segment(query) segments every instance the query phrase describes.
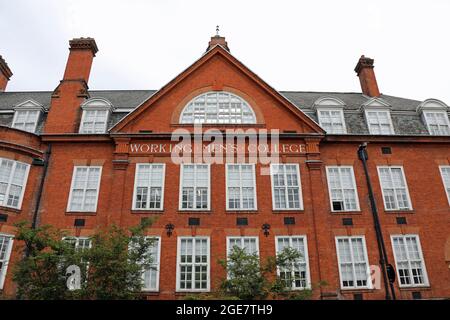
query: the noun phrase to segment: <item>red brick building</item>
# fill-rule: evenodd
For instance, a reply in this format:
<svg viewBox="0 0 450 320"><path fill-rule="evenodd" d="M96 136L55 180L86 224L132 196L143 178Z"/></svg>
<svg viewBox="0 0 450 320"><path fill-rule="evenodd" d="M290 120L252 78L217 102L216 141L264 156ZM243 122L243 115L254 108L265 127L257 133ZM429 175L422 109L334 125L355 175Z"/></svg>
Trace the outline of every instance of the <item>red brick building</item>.
<svg viewBox="0 0 450 320"><path fill-rule="evenodd" d="M92 38L72 39L64 77L52 92L9 92L5 89L12 72L2 57L0 62L0 289L6 295L13 295L12 266L20 257L14 241L14 222L28 220L38 225L50 224L77 237L77 246L89 246L89 236L97 227L114 224L125 227L138 224L145 217L159 217L147 234L159 238L154 250L156 269L145 273L145 287L150 299L177 298L189 293L214 290L224 273L216 260L225 258L232 245L241 246L265 259L286 246L296 247L303 254L292 275L294 288L301 289L325 281L329 284L313 291L315 299L385 299L386 284L373 285L368 277L369 266L379 266L384 251L397 276L393 286L397 299L450 298L450 141L449 106L436 99L418 101L380 94L371 59L361 56L355 69L361 83L362 93L276 91L232 55L223 37L216 36L211 39L207 51L195 62L158 91L144 90L93 91L87 88L91 66L98 49ZM181 147L172 138L175 130L193 139L202 135L194 132L194 124L202 124L202 132L208 131L200 145L204 149L219 130L239 129L258 138L257 149L279 159L279 163L229 161L225 163L175 163L171 155ZM372 204L363 164L357 153L362 143L367 143L367 170L374 196ZM214 155L236 149L237 142L215 141ZM264 144L264 130L279 130L278 141L272 137ZM182 146L184 155L190 160L193 141ZM381 233L376 232L373 211L376 207ZM248 136L243 151L250 155L250 140Z"/></svg>

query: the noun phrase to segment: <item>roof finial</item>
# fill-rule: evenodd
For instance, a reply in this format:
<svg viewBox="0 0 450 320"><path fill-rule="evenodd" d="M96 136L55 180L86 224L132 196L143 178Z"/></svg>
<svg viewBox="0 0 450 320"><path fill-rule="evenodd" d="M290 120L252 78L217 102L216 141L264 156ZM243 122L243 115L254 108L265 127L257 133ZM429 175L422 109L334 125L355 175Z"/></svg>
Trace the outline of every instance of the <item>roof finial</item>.
<svg viewBox="0 0 450 320"><path fill-rule="evenodd" d="M216 36L219 37L220 36L219 33L219 25L217 25L216 28Z"/></svg>

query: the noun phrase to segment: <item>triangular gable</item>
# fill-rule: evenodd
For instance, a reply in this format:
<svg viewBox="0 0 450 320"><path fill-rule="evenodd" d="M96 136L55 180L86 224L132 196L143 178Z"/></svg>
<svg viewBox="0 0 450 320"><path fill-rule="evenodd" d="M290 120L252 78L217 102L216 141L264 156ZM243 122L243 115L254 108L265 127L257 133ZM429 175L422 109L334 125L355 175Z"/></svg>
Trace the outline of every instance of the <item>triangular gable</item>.
<svg viewBox="0 0 450 320"><path fill-rule="evenodd" d="M23 110L28 109L43 109L44 107L43 105L39 103L34 100L30 99L27 100L14 106L14 109L19 109Z"/></svg>
<svg viewBox="0 0 450 320"><path fill-rule="evenodd" d="M179 83L211 59L217 55L221 55L223 57L230 63L236 67L244 74L254 81L256 84L297 117L314 133L324 134L324 130L313 120L305 114L291 102L277 91L269 85L221 46L217 45L207 52L190 66L137 107L130 113L122 119L110 129L110 132L119 132L129 124L139 117L144 111L157 101L158 101L163 97Z"/></svg>
<svg viewBox="0 0 450 320"><path fill-rule="evenodd" d="M392 107L388 102L381 98L377 97L373 97L369 99L368 100L368 101L363 104L362 103L362 108L390 108Z"/></svg>

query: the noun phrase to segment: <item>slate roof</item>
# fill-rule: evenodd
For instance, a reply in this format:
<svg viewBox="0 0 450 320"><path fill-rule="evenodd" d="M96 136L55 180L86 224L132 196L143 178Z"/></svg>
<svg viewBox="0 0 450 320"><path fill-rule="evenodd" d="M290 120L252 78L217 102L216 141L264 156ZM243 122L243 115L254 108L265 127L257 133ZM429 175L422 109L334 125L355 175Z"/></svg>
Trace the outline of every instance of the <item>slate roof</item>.
<svg viewBox="0 0 450 320"><path fill-rule="evenodd" d="M303 111L314 120L318 122L316 114L312 106L317 99L324 97L332 97L340 99L345 103L344 112L346 123L348 134L369 134L363 113L359 111L361 106L370 99L361 93L349 92L348 93L332 92L280 91L281 94ZM429 135L428 131L420 116L415 110L421 101L396 97L388 95L381 95L381 98L391 105L391 116L396 134L405 135ZM109 124L109 128L125 117L130 109L134 109L156 92L156 90L91 90L89 92L91 97L101 97L110 101L116 110L110 118ZM25 101L31 99L41 104L47 109L50 107L51 91L29 91L27 92L0 92L0 125L11 125L13 114L5 113L16 105ZM37 127L42 128L42 123ZM44 116L41 120L45 120Z"/></svg>

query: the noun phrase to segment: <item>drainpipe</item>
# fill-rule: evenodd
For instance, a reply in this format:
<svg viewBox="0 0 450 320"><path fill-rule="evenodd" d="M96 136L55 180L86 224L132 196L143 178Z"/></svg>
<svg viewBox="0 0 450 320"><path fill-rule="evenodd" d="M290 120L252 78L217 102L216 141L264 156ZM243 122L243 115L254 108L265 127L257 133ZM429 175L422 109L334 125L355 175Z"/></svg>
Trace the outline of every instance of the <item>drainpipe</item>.
<svg viewBox="0 0 450 320"><path fill-rule="evenodd" d="M393 281L388 281L387 273L387 269L388 261L384 242L380 224L378 214L377 208L370 178L367 165L368 155L366 148L368 144L365 142L359 146L358 151L358 157L362 162L367 183L372 214L374 222L374 226L376 234L377 242L380 258L379 262L381 266L382 270L383 279L386 295L386 300L396 299L393 285ZM392 298L390 293L391 290Z"/></svg>
<svg viewBox="0 0 450 320"><path fill-rule="evenodd" d="M37 227L37 223L38 219L41 200L47 172L50 159L52 145L49 142L46 152L44 156L43 173L41 179L37 195L37 200L35 210L33 215L32 224L32 229L34 229Z"/></svg>

